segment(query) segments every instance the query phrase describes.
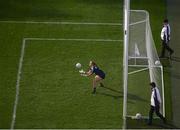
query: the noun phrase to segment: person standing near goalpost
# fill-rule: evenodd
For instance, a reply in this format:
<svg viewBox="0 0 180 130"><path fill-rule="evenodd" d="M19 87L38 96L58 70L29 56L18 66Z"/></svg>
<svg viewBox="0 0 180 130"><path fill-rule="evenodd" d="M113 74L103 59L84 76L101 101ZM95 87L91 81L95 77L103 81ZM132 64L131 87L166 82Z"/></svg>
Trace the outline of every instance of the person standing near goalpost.
<svg viewBox="0 0 180 130"><path fill-rule="evenodd" d="M153 114L155 110L157 116L158 116L162 119L165 124L166 122L165 116L164 118L163 116L160 112L161 97L160 96L159 89L157 88L155 83L153 82L150 83L150 84L152 92L151 95L151 105L149 113L149 118L148 125L152 125Z"/></svg>
<svg viewBox="0 0 180 130"><path fill-rule="evenodd" d="M165 54L165 50L166 48L169 52L170 56L171 59L171 55L175 52L169 47L170 36L170 32L171 32L170 26L168 22L168 19L165 19L164 22L163 27L161 33L162 47L161 55L160 58L163 58Z"/></svg>

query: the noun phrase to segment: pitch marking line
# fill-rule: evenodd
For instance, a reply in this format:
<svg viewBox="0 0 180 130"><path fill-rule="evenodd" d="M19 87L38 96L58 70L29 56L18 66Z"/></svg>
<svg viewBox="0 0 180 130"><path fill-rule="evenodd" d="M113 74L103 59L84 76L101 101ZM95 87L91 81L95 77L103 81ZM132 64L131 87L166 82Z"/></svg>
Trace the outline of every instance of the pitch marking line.
<svg viewBox="0 0 180 130"><path fill-rule="evenodd" d="M19 97L20 83L22 71L24 57L25 53L26 41L34 41L32 40L37 41L45 40L48 41L90 41L94 42L92 41L99 42L123 42L123 40L106 39L73 39L57 38L23 38L22 43L21 52L19 62L17 77L16 86L16 92L14 104L13 111L12 119L11 124L11 129L14 129L15 124L16 120L17 107L18 105Z"/></svg>
<svg viewBox="0 0 180 130"><path fill-rule="evenodd" d="M39 41L43 40L50 41L83 41L92 42L90 41L95 42L123 42L123 40L117 39L71 39L67 38L69 39L63 38L24 38L25 41L30 40L35 40Z"/></svg>
<svg viewBox="0 0 180 130"><path fill-rule="evenodd" d="M95 25L110 26L121 26L124 24L118 23L109 23L95 22L52 22L38 21L0 21L0 23L8 23L23 24L47 24L52 25L50 24L54 24L58 25L56 24L65 25Z"/></svg>
<svg viewBox="0 0 180 130"><path fill-rule="evenodd" d="M24 38L23 40L21 49L21 53L19 63L17 76L16 87L16 92L14 104L13 113L11 125L11 129L14 129L14 126L16 118L17 107L19 98L19 89L21 77L22 69L23 62L25 50L25 42L26 42Z"/></svg>

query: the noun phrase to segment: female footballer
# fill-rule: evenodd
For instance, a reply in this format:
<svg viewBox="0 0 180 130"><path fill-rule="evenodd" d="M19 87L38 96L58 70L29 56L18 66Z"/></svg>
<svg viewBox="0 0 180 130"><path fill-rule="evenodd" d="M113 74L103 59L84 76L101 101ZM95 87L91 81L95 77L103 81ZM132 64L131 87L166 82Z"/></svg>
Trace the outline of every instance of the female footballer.
<svg viewBox="0 0 180 130"><path fill-rule="evenodd" d="M93 92L91 93L95 94L96 92L96 87L98 83L99 82L101 86L105 86L102 84L103 83L99 81L103 81L101 80L105 79L105 73L100 69L99 68L95 62L91 61L89 63L89 70L86 72L84 72L84 76L92 76L90 75L95 74L95 76L93 80Z"/></svg>

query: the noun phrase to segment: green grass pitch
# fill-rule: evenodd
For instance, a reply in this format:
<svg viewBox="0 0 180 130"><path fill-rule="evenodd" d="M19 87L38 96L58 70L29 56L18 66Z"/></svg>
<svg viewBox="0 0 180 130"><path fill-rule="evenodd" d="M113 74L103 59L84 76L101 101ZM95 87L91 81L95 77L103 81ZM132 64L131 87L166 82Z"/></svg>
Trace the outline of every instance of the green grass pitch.
<svg viewBox="0 0 180 130"><path fill-rule="evenodd" d="M11 51L7 54L7 50L4 50L4 60L7 55L16 54L13 51L22 56L21 51L23 40L23 35L26 37L42 37L46 38L51 37L56 38L60 37L67 40L43 40L39 41L33 40L26 40L23 57L20 83L19 84L19 101L17 108L15 128L117 128L121 127L122 107L120 104L122 103L122 86L121 88L122 81L120 77L122 76L122 58L119 56L122 55L122 42L107 41L103 42L99 41L78 41L74 40L70 41L67 39L74 38L78 39L83 38L88 40L91 36L94 39L98 39L103 38L104 33L108 34L108 38L112 35L112 39L120 39L118 35L120 33L119 28L115 27L94 26L90 27L86 25L45 25L37 24L39 25L19 24L1 24L3 28L11 25L11 28L3 29L7 32L12 34L7 40L4 36L4 41L17 40L12 43L12 47L15 44L19 46L18 50L16 47L9 48ZM96 96L91 95L92 83L92 78L88 79L79 75L78 71L75 67L75 63L79 62L87 69L89 60L95 60L106 73L108 75L105 81L107 88L99 88ZM12 90L8 90L13 95L7 99L12 103L6 104L6 101L1 108L3 112L7 106L10 110L4 113L6 122L1 124L4 127L8 127L11 123L13 103L15 91L14 85L16 85L17 70L16 70L12 76L12 69L3 72L14 79L14 83L12 79L8 79L4 80L4 86L11 86L5 83L9 81L12 82ZM17 59L16 67L18 68L19 64L18 61L20 56L14 56L12 58ZM5 64L12 65L4 61L2 65L5 69ZM36 29L42 32L37 34ZM115 92L107 89L113 89L118 92ZM6 97L7 92L3 92L4 96ZM112 117L111 123L108 123ZM51 31L53 34L48 35ZM17 31L19 27L21 27L19 31ZM89 36L84 36L85 34Z"/></svg>
<svg viewBox="0 0 180 130"><path fill-rule="evenodd" d="M123 0L70 0L66 1L62 0L5 0L1 0L0 3L0 80L0 128L10 128L12 124L14 103L17 92L17 85L19 85L19 91L15 122L14 123L14 128L85 128L89 129L92 128L122 128L123 122L122 118L123 106L123 76L122 72L123 52L123 41L110 41L113 40L123 40L123 25L101 25L95 24L91 25L81 24L72 24L50 23L55 22L106 23L112 23L123 24ZM145 2L138 0L131 3L133 9L146 9L150 12L150 16L154 37L158 49L160 46L158 41L161 22L164 17L165 7L163 0L156 0ZM83 69L87 69L90 60L94 60L106 73L106 78L104 81L105 87L98 87L96 96L91 94L92 88L92 77L89 78L80 76L75 66L78 61L83 65ZM138 111L144 113L148 113L149 97L150 91L146 90L147 95L140 95L145 91L142 89L137 91L139 84L137 81L137 85L133 84L129 89L128 96L128 112L134 114ZM166 111L168 119L171 119L171 98L166 99L167 104ZM170 95L169 78L167 71L165 71L166 85L166 95ZM127 126L134 128L143 124L130 121ZM16 23L13 21L38 21L41 23ZM148 77L143 72L139 76L142 81L146 81ZM24 53L21 52L22 44L25 44ZM90 39L85 41L77 39ZM42 38L41 40L33 39L34 38ZM23 56L23 61L18 60ZM21 63L22 69L18 70ZM17 81L18 76L20 78L18 84ZM1 21L11 21L10 23ZM143 88L147 84L142 84ZM154 3L151 5L147 2ZM20 77L18 72L21 72ZM27 38L33 38L30 40ZM101 39L101 41L96 40Z"/></svg>
<svg viewBox="0 0 180 130"><path fill-rule="evenodd" d="M16 126L18 128L25 128L23 127L32 128L79 128L116 128L120 127L121 114L122 108L119 104L122 100L122 94L120 86L121 82L119 76L121 74L121 70L120 66L122 61L119 56L119 52L122 51L122 44L116 43L93 42L61 41L29 41L26 45L22 73L21 85L17 115ZM76 61L81 61L84 69L87 69L88 59L93 59L99 62L100 65L106 73L108 75L105 84L106 88L98 88L96 96L91 94L92 89L91 86L92 78L81 77L75 67ZM110 52L112 48L114 51L113 55L109 55ZM108 88L115 89L116 92L106 89ZM105 58L109 61L101 60ZM90 56L87 52L91 52ZM98 53L96 49L99 49Z"/></svg>

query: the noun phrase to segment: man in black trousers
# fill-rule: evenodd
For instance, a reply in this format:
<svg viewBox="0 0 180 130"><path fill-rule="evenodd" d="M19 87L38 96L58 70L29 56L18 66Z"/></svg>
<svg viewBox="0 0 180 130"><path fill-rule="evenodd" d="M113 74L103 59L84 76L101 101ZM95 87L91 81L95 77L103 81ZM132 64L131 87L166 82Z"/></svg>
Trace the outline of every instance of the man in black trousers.
<svg viewBox="0 0 180 130"><path fill-rule="evenodd" d="M160 112L160 107L161 99L160 94L158 88L157 88L155 83L153 82L150 83L150 84L152 92L151 95L151 105L149 113L149 118L148 125L151 125L152 124L153 114L155 110L156 115L160 117L163 121L165 124L166 122L165 116L164 118L163 116Z"/></svg>
<svg viewBox="0 0 180 130"><path fill-rule="evenodd" d="M162 47L161 55L160 58L163 58L165 54L165 50L166 48L169 52L170 56L171 59L171 55L175 52L169 47L170 35L170 33L171 29L169 23L168 24L168 19L165 19L163 25L163 27L161 33Z"/></svg>

